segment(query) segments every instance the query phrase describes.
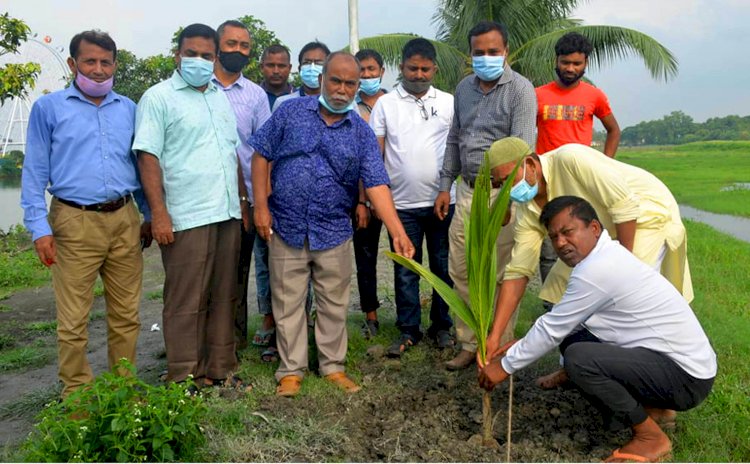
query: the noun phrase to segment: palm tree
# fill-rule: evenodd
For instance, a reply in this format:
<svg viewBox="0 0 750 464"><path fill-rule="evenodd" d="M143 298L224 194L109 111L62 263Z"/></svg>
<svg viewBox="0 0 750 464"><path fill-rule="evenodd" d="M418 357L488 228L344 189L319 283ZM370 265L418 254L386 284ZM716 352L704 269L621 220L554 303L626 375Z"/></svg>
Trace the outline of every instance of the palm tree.
<svg viewBox="0 0 750 464"><path fill-rule="evenodd" d="M634 56L640 57L653 78L667 80L677 74L677 60L669 50L651 37L636 30L616 26L600 25L584 25L581 20L568 17L583 0L439 0L439 5L432 22L437 26L437 40L433 41L438 53L437 63L440 69L436 77L435 85L443 90L452 91L460 80L472 71L469 53L468 32L479 20L490 19L504 23L509 31L509 50L508 61L514 70L528 78L536 87L554 79L554 44L563 34L574 31L583 34L591 41L594 50L589 58L591 67L601 68L619 59ZM361 48L374 48L380 52L388 63L394 65L400 62L403 45L415 36L411 34L388 34L359 40Z"/></svg>

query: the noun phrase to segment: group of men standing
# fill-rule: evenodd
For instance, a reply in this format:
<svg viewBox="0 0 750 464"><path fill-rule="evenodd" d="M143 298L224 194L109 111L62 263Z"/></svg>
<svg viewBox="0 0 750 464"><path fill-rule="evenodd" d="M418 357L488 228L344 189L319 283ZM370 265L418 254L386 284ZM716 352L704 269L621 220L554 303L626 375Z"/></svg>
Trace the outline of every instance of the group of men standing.
<svg viewBox="0 0 750 464"><path fill-rule="evenodd" d="M581 80L592 48L581 34L568 33L556 44L556 81L536 89L508 64L508 32L500 23L481 21L468 34L473 70L450 95L431 85L438 70L435 46L417 37L403 47L399 84L388 93L382 88L383 58L374 50L332 53L322 42L307 43L298 56L301 88L289 86L290 53L279 44L267 48L260 59L264 80L258 86L241 75L250 58L252 39L243 23L228 20L216 30L199 23L179 32L173 76L149 89L137 105L112 90L118 49L108 34L89 30L72 38L68 63L76 79L67 89L43 97L32 107L21 201L41 261L52 269L58 313L59 368L64 397L94 379L86 359L87 325L95 276L102 275L106 298L110 366L123 357L134 362L143 264L141 250L157 240L165 271L163 323L169 381L244 389L247 385L236 375L237 351L247 345L247 286L252 254L255 258L259 310L265 317L252 342L267 347L262 360L279 360L277 395L297 396L308 366L308 328L313 325L322 377L349 393L361 388L344 373L353 245L366 336L379 331L375 268L381 227L386 226L392 251L421 262L425 243L431 270L468 301L464 222L471 209L475 180L486 155L493 169L493 201L503 182L513 182L511 214L497 241L499 293L496 316L488 344L489 359L506 353L505 343L512 340L516 310L528 280L541 262L555 263L545 280L542 298L556 304L543 321L554 321L555 337L545 337L543 323L501 361L481 366L480 383L489 389L554 345L540 340L564 340L565 368L544 381L554 386L570 379L617 424L638 430L645 422L642 402L657 416L694 406L708 394L715 370L715 357L696 320L685 323L692 291L685 253L685 235L672 194L653 176L613 160L620 132L604 93ZM644 347L662 356L638 358L643 363L672 359L669 388L690 387L678 402L653 397L604 402L626 394L615 388L600 396L590 376L649 376L648 387L658 391L663 379L644 370L612 374L590 366L585 380L572 345L582 341L642 349L635 335L610 337L611 323L628 325L626 316L602 317L604 293L591 293L587 312L569 302L571 291L589 287L577 265L595 250L612 248L608 237L616 238L635 260L628 271L643 278L644 269L667 276L672 293L663 301L701 343L670 345L674 330L662 330ZM418 276L395 264L394 280L399 338L386 352L395 358L423 339ZM462 370L475 361L476 337L460 320L452 321L446 303L433 292L427 336L441 349L454 346L453 324L462 350L445 367ZM608 131L603 154L590 148L595 115ZM628 443L622 452L655 458L665 453L662 436L658 450ZM702 366L683 360L691 348L701 352ZM575 227L588 234L584 245L569 236ZM54 196L48 215L44 197L45 188ZM583 197L554 208L557 198ZM639 333L653 329L644 316ZM317 306L313 324L310 314L313 295ZM571 333L581 328L587 332L570 341ZM622 261L619 247L609 253ZM145 216L142 226L134 202ZM519 161L524 167L510 179Z"/></svg>

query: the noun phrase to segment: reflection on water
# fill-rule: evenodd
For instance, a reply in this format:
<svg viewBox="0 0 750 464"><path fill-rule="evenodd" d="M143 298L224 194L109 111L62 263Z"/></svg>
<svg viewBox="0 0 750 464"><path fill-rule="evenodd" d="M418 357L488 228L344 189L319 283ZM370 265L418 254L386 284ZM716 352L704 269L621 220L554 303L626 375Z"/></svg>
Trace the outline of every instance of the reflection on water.
<svg viewBox="0 0 750 464"><path fill-rule="evenodd" d="M704 223L720 231L744 241L750 242L750 219L736 216L712 213L701 210L685 205L679 205L680 211L683 218L694 220Z"/></svg>
<svg viewBox="0 0 750 464"><path fill-rule="evenodd" d="M23 212L20 206L20 179L10 179L0 178L0 230L7 231L12 225L22 223L23 217Z"/></svg>

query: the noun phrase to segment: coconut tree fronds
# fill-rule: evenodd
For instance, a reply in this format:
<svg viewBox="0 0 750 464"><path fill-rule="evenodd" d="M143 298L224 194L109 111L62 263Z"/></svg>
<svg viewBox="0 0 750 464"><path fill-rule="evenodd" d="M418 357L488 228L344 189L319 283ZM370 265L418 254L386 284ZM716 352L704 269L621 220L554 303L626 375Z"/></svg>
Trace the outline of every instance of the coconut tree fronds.
<svg viewBox="0 0 750 464"><path fill-rule="evenodd" d="M554 45L561 36L569 32L577 32L587 37L592 43L593 51L589 58L590 65L599 70L616 61L635 56L640 57L651 75L654 79L667 81L677 75L678 63L674 55L656 40L647 35L635 30L621 27L598 25L578 25L562 29L552 30L528 41L516 49L511 49L509 59L514 69L529 79L536 87L554 79Z"/></svg>

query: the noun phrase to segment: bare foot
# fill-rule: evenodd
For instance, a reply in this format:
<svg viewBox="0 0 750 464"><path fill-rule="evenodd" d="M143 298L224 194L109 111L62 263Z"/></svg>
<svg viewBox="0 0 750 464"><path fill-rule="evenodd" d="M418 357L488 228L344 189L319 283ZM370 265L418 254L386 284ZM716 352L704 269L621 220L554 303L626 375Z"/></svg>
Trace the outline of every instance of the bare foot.
<svg viewBox="0 0 750 464"><path fill-rule="evenodd" d="M554 389L563 385L569 381L567 373L564 368L536 379L535 384L540 388L545 390L549 390Z"/></svg>
<svg viewBox="0 0 750 464"><path fill-rule="evenodd" d="M614 452L605 462L609 463L614 462L659 462L665 459L668 459L671 454L671 442L654 420L649 417L645 421L640 424L633 426L633 439Z"/></svg>
<svg viewBox="0 0 750 464"><path fill-rule="evenodd" d="M648 407L644 407L645 410L650 417L659 425L662 430L674 430L676 427L676 421L677 411L669 409L664 409Z"/></svg>

